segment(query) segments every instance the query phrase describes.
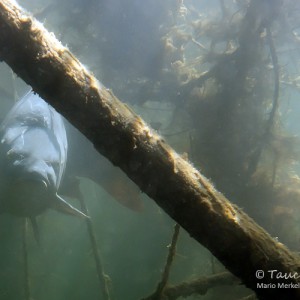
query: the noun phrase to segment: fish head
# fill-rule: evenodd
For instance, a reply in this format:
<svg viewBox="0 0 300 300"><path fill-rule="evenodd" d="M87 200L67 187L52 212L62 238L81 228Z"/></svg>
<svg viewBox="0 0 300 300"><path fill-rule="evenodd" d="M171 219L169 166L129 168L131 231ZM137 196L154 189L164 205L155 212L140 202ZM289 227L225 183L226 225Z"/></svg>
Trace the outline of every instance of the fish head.
<svg viewBox="0 0 300 300"><path fill-rule="evenodd" d="M67 156L67 139L64 124L62 118L53 108L37 95L30 92L15 104L0 126L0 212L7 212L17 216L34 217L40 214L49 207L65 213L82 217L87 217L86 215L69 204L61 197L57 194L65 168Z"/></svg>
<svg viewBox="0 0 300 300"><path fill-rule="evenodd" d="M45 161L41 156L34 156L32 152L16 151L11 149L6 154L5 173L5 177L3 181L4 185L1 192L4 205L3 210L9 213L19 216L26 216L26 217L39 215L41 213L49 207L49 203L56 193L57 175L56 171L57 165L56 161Z"/></svg>
<svg viewBox="0 0 300 300"><path fill-rule="evenodd" d="M34 155L33 151L17 151L13 148L6 153L6 162L4 170L6 170L7 174L17 182L27 180L37 182L42 182L48 187L54 190L58 189L59 160L54 157L50 160L48 155L46 159L44 155ZM44 145L45 147L49 147L44 150L43 154L50 149L48 144ZM54 151L52 156L58 155Z"/></svg>
<svg viewBox="0 0 300 300"><path fill-rule="evenodd" d="M66 135L62 119L51 107L40 98L30 93L16 103L0 126L0 212L8 212L15 215L30 216L38 215L50 206L52 199L55 199L65 167L66 160L67 144Z"/></svg>

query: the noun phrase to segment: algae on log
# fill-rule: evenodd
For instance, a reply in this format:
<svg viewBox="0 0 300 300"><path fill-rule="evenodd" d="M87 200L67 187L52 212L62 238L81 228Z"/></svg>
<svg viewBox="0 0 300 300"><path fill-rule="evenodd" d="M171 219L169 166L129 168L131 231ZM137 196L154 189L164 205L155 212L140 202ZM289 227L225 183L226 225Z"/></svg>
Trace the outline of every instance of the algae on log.
<svg viewBox="0 0 300 300"><path fill-rule="evenodd" d="M106 156L113 164L118 166L146 193L193 237L212 252L232 273L239 277L246 286L253 289L261 299L300 299L300 290L296 288L259 288L258 284L296 283L300 282L296 275L288 280L277 278L278 272L295 275L295 271L300 273L300 264L298 258L285 247L270 236L240 209L232 204L220 193L216 191L208 180L188 162L181 157L138 116L116 98L111 91L103 87L70 52L50 33L38 22L34 20L15 3L8 0L0 0L0 57L36 92L53 106L86 136L100 153ZM256 270L262 270L265 275L263 279L256 279Z"/></svg>

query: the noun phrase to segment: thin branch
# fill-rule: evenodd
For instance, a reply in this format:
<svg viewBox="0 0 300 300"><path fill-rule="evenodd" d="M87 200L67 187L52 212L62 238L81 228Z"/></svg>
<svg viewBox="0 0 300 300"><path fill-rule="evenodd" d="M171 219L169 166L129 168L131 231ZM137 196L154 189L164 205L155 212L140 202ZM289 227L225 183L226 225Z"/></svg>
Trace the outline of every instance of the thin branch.
<svg viewBox="0 0 300 300"><path fill-rule="evenodd" d="M269 118L266 123L266 125L263 136L262 136L260 145L254 153L249 164L248 171L248 176L251 176L256 170L263 151L264 147L269 139L271 134L274 127L276 114L278 110L279 102L279 69L278 58L276 52L276 50L272 36L269 25L266 28L267 36L267 42L269 46L273 66L274 76L274 82L273 103L272 108L270 112ZM275 175L276 169L274 169L272 183L274 184L275 179Z"/></svg>
<svg viewBox="0 0 300 300"><path fill-rule="evenodd" d="M171 245L170 245L166 264L164 268L164 269L161 282L159 283L155 292L151 295L146 298L142 299L145 300L157 300L164 299L164 292L166 288L171 268L172 264L173 261L176 254L176 247L179 235L180 228L180 224L175 224L174 229L174 233L173 233Z"/></svg>
<svg viewBox="0 0 300 300"><path fill-rule="evenodd" d="M266 27L267 35L267 40L270 48L270 52L272 60L274 75L274 85L273 104L272 109L270 113L269 119L267 123L266 131L266 135L269 135L271 131L274 126L275 118L278 109L279 103L279 69L278 58L276 52L276 50L272 36L269 25Z"/></svg>
<svg viewBox="0 0 300 300"><path fill-rule="evenodd" d="M240 300L257 300L257 297L256 296L252 294L252 295L247 296L239 299Z"/></svg>
<svg viewBox="0 0 300 300"><path fill-rule="evenodd" d="M27 218L24 218L23 223L22 242L22 250L24 265L24 283L25 299L27 300L31 300L31 292L30 287L29 272L28 253L27 237L28 233L28 222Z"/></svg>
<svg viewBox="0 0 300 300"><path fill-rule="evenodd" d="M97 241L95 230L91 218L87 218L85 219L89 236L93 252L96 268L97 273L100 287L100 290L104 300L108 300L112 299L110 297L109 290L107 282L107 275L105 274L102 261L99 248ZM88 211L84 198L79 188L79 180L76 178L74 178L74 186L77 190L77 197L79 200L81 206L81 210L87 215L89 214Z"/></svg>

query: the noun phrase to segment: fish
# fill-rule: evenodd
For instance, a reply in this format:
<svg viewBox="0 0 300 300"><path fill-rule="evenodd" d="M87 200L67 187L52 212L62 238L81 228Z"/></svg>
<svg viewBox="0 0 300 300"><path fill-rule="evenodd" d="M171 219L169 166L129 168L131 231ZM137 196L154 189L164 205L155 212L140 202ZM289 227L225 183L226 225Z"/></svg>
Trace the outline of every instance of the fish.
<svg viewBox="0 0 300 300"><path fill-rule="evenodd" d="M62 116L52 107L31 90L15 104L6 116L0 126L0 213L8 213L17 216L30 218L35 232L36 224L36 217L44 212L48 209L53 209L69 215L87 218L88 216L70 204L60 196L58 192L63 178L67 160L68 144L66 132Z"/></svg>

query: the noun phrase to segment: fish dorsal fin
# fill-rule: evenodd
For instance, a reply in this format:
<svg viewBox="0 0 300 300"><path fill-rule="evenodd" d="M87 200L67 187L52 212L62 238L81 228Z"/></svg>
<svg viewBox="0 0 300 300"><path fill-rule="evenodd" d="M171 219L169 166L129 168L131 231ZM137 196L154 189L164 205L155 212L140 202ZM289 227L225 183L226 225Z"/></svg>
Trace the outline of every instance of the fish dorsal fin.
<svg viewBox="0 0 300 300"><path fill-rule="evenodd" d="M51 206L54 210L61 212L65 214L71 215L83 218L89 218L89 216L88 216L64 200L63 198L56 194L54 198L54 201L52 201Z"/></svg>

